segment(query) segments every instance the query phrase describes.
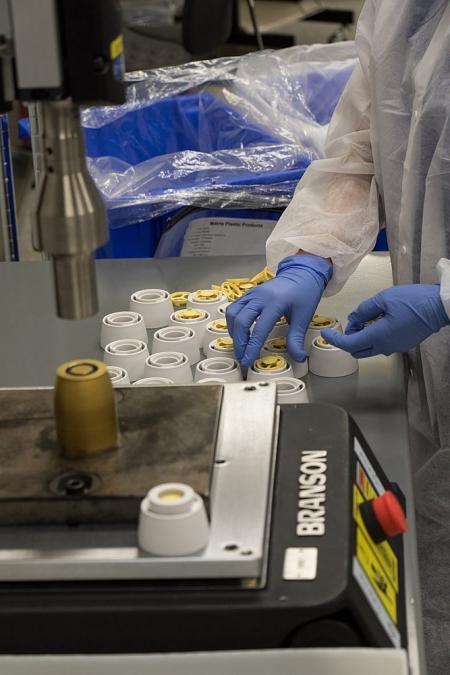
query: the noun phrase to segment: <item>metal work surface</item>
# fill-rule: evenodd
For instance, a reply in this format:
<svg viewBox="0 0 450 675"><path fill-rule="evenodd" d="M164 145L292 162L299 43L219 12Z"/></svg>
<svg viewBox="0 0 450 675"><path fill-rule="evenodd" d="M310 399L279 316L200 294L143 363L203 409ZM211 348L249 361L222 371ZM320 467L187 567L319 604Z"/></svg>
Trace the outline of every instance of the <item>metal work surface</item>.
<svg viewBox="0 0 450 675"><path fill-rule="evenodd" d="M194 290L229 277L247 276L258 272L265 264L263 257L240 257L118 261L98 261L98 269L100 314L96 318L75 322L65 322L55 317L50 264L36 263L5 263L0 266L0 314L2 318L0 376L0 386L52 386L57 365L65 360L81 357L99 357L101 353L98 343L101 315L128 307L130 293L141 288L165 288L170 291L181 290ZM404 377L401 358L397 357L381 357L361 360L359 373L346 378L326 379L309 375L306 379L312 400L337 403L345 408L352 414L389 477L398 482L407 497L409 508L410 531L405 538L408 625L412 674L424 673L420 602L417 565L411 476L404 395ZM322 313L335 315L345 323L346 316L359 302L393 283L387 254L370 254L363 262L339 294L323 300L319 309Z"/></svg>
<svg viewBox="0 0 450 675"><path fill-rule="evenodd" d="M2 527L0 539L0 581L76 579L239 578L256 577L263 582L267 530L266 515L270 510L276 417L275 411L276 389L274 385L252 387L249 391L244 383L225 387L218 431L214 469L211 484L210 506L213 517L209 543L202 555L168 558L147 556L139 551L136 540L136 528L139 499L135 503L134 524L129 527L79 527L73 530L62 527ZM132 475L136 482L135 493L144 496L148 489L162 481L180 480L199 485L208 492L210 445L205 456L196 457L194 448L175 436L182 428L173 424L172 433L169 429L157 452L165 458L158 468L157 479L143 467L142 476ZM107 497L115 486L116 491L124 489L124 476L114 470L125 459L123 451L116 459L112 453L87 460L91 472L104 477L102 465L106 458L106 477L99 493ZM142 388L120 390L119 394L129 401L145 392L148 402L167 390L180 402L190 388ZM207 396L211 398L213 427L220 388L198 388L192 401L197 403ZM171 468L170 460L176 447L194 459L193 468L176 458ZM38 486L42 497L49 461L31 484ZM73 465L59 467L56 452L53 471L65 471ZM120 508L124 496L117 505L109 498L106 506L111 510ZM152 425L152 414L145 417L149 433L156 433ZM126 417L127 409L121 423L132 424L133 416ZM50 518L51 508L56 508L52 502L45 514ZM21 477L31 479L25 468ZM40 502L33 500L34 509L40 508ZM6 486L0 484L0 495L6 491ZM46 406L47 424L51 414ZM192 421L196 420L195 411L191 410ZM26 494L16 488L15 494ZM11 503L11 511L18 505ZM148 483L143 487L146 474ZM132 456L136 458L136 447Z"/></svg>
<svg viewBox="0 0 450 675"><path fill-rule="evenodd" d="M194 400L188 387L138 388L128 387L115 391L120 423L120 444L116 450L74 459L65 458L58 445L53 407L53 390L0 390L0 524L28 524L135 523L140 501L146 494L151 486L166 482L188 482L198 494L208 498L211 468L213 463L222 393L220 386L198 391ZM83 498L79 500L70 477L90 483L81 492Z"/></svg>

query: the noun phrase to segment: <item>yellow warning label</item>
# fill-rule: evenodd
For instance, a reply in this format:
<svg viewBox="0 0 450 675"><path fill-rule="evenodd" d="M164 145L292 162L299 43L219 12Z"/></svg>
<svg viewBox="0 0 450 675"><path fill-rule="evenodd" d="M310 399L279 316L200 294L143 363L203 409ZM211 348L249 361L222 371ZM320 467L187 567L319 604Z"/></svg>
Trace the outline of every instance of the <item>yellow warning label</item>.
<svg viewBox="0 0 450 675"><path fill-rule="evenodd" d="M362 467L358 461L357 466L357 472L356 481L359 488L361 492L366 500L370 500L375 499L378 495L374 489L368 477Z"/></svg>
<svg viewBox="0 0 450 675"><path fill-rule="evenodd" d="M358 526L362 531L373 550L373 554L377 557L384 570L384 571L397 593L399 589L398 568L398 560L390 544L386 541L376 544L371 538L367 531L362 518L359 507L364 500L357 486L354 484L353 509L353 516Z"/></svg>
<svg viewBox="0 0 450 675"><path fill-rule="evenodd" d="M368 540L359 526L356 531L356 556L367 577L383 605L394 623L397 624L397 596L396 592L373 550Z"/></svg>
<svg viewBox="0 0 450 675"><path fill-rule="evenodd" d="M115 39L111 41L110 46L110 56L112 60L114 60L122 54L123 50L123 37L122 35L118 35Z"/></svg>

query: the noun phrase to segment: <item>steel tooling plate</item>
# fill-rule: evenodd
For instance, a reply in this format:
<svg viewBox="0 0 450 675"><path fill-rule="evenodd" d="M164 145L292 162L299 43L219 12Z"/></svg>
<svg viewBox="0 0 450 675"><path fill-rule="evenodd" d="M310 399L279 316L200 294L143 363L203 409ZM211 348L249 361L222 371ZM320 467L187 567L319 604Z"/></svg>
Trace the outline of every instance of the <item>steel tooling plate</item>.
<svg viewBox="0 0 450 675"><path fill-rule="evenodd" d="M143 387L116 389L120 424L120 446L117 450L83 459L69 459L64 457L58 445L53 414L53 389L0 389L0 524L120 523L136 521L140 501L152 486L165 482L186 482L207 499L221 403L222 387ZM73 495L80 480L88 489Z"/></svg>

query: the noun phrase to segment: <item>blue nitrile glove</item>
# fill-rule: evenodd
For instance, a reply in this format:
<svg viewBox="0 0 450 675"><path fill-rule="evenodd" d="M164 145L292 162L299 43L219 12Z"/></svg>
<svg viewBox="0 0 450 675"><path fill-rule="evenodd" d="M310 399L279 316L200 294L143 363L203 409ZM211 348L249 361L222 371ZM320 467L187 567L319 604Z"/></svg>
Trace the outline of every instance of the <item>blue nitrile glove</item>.
<svg viewBox="0 0 450 675"><path fill-rule="evenodd" d="M244 367L250 366L259 356L262 348L275 324L283 315L290 325L287 341L287 347L290 354L296 361L304 361L307 356L304 350L304 342L305 334L324 290L332 275L332 263L323 258L309 255L298 255L284 259L279 265L275 278L250 291L227 308L226 316L229 331L233 338L236 357ZM250 336L250 330L254 322L256 323Z"/></svg>
<svg viewBox="0 0 450 675"><path fill-rule="evenodd" d="M325 329L320 333L329 343L350 353L357 358L363 358L380 354L388 355L398 352L406 352L413 348L431 335L450 323L440 297L440 286L436 284L416 284L412 285L401 285L386 289L360 304L348 317L349 321L344 335L330 329Z"/></svg>

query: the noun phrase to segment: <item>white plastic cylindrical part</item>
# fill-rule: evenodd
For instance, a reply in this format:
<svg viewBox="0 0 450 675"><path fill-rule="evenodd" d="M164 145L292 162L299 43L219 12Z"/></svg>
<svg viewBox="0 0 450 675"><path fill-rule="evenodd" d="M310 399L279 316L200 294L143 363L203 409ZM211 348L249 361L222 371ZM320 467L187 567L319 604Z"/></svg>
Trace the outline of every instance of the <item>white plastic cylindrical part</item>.
<svg viewBox="0 0 450 675"><path fill-rule="evenodd" d="M183 556L196 553L205 548L209 539L209 524L202 498L194 492L190 486L180 483L166 483L153 488L141 502L138 529L138 541L139 547L148 553L157 556Z"/></svg>
<svg viewBox="0 0 450 675"><path fill-rule="evenodd" d="M341 377L350 375L354 373L358 370L358 361L350 354L324 341L320 336L314 340L312 344L310 358L309 362L310 366L310 372L316 375L324 377Z"/></svg>
<svg viewBox="0 0 450 675"><path fill-rule="evenodd" d="M299 379L288 377L279 377L272 380L276 385L277 389L277 402L280 404L295 404L308 403L309 400L305 383Z"/></svg>
<svg viewBox="0 0 450 675"><path fill-rule="evenodd" d="M240 382L242 379L242 374L239 364L233 359L225 357L215 357L206 359L197 364L194 380L197 382L203 379L215 379L219 378L225 380L225 382Z"/></svg>
<svg viewBox="0 0 450 675"><path fill-rule="evenodd" d="M226 336L217 338L211 341L205 354L207 358L211 358L221 356L225 356L233 359L235 358L234 351L234 347L233 340L230 336Z"/></svg>
<svg viewBox="0 0 450 675"><path fill-rule="evenodd" d="M108 373L113 387L118 387L130 385L130 380L127 371L123 368L116 366L107 366Z"/></svg>
<svg viewBox="0 0 450 675"><path fill-rule="evenodd" d="M226 302L226 296L221 292L208 289L196 291L190 294L187 301L187 306L196 309L207 311L210 315L212 319L221 318L221 315L218 308Z"/></svg>
<svg viewBox="0 0 450 675"><path fill-rule="evenodd" d="M319 315L315 315L312 320L306 333L304 345L305 351L309 357L313 341L320 336L321 332L324 328L331 328L342 333L342 326L338 319Z"/></svg>
<svg viewBox="0 0 450 675"><path fill-rule="evenodd" d="M282 377L293 377L292 366L283 357L273 354L256 360L252 366L248 370L247 377L247 381L262 381Z"/></svg>
<svg viewBox="0 0 450 675"><path fill-rule="evenodd" d="M194 330L198 343L200 349L202 346L206 328L211 319L209 312L202 310L191 308L186 308L188 309L179 310L171 314L170 319L170 325L178 326L186 326Z"/></svg>
<svg viewBox="0 0 450 675"><path fill-rule="evenodd" d="M111 313L103 317L101 326L100 343L101 347L105 349L106 345L119 339L137 339L147 343L148 339L146 327L142 315L133 311L124 311Z"/></svg>
<svg viewBox="0 0 450 675"><path fill-rule="evenodd" d="M274 326L268 336L268 340L277 338L282 337L287 337L288 332L289 330L289 326L285 317L281 317Z"/></svg>
<svg viewBox="0 0 450 675"><path fill-rule="evenodd" d="M171 352L175 351L185 354L190 364L194 365L201 359L200 350L197 337L194 329L187 326L169 326L156 331L153 338L152 349L152 354L170 351Z"/></svg>
<svg viewBox="0 0 450 675"><path fill-rule="evenodd" d="M104 361L109 366L116 366L125 369L128 374L131 383L142 378L144 374L145 363L149 354L147 344L140 340L132 339L123 339L107 344L104 351Z"/></svg>
<svg viewBox="0 0 450 675"><path fill-rule="evenodd" d="M170 296L167 291L160 289L145 289L134 292L131 296L130 301L130 311L139 312L143 316L146 328L151 329L167 326L169 323L170 316L173 311L173 306Z"/></svg>
<svg viewBox="0 0 450 675"><path fill-rule="evenodd" d="M192 371L188 360L185 354L178 352L162 352L150 355L147 359L145 365L144 378L152 377L165 378L172 380L174 384L191 384L193 381Z"/></svg>
<svg viewBox="0 0 450 675"><path fill-rule="evenodd" d="M143 378L133 383L133 386L145 387L160 386L169 386L174 384L174 382L168 378L158 377L149 377L147 378Z"/></svg>
<svg viewBox="0 0 450 675"><path fill-rule="evenodd" d="M210 377L212 378L203 378L197 381L196 384L199 385L221 385L226 384L226 380L222 378L214 377Z"/></svg>
<svg viewBox="0 0 450 675"><path fill-rule="evenodd" d="M233 303L231 302L225 302L218 307L218 311L219 317L220 317L224 318L226 315L226 311L228 307Z"/></svg>
<svg viewBox="0 0 450 675"><path fill-rule="evenodd" d="M308 361L300 362L295 361L290 355L286 347L286 337L280 337L278 338L272 338L266 342L261 352L262 357L276 354L282 356L289 364L290 362L292 368L294 377L300 379L308 374Z"/></svg>
<svg viewBox="0 0 450 675"><path fill-rule="evenodd" d="M221 318L208 323L206 327L202 345L203 352L206 353L208 349L210 342L220 337L229 337L228 329L225 318L221 316Z"/></svg>

